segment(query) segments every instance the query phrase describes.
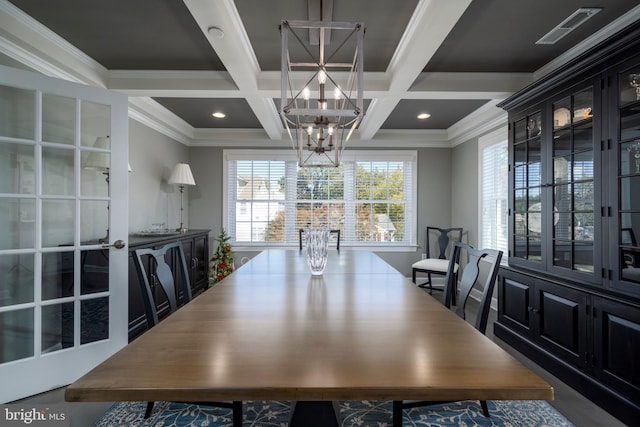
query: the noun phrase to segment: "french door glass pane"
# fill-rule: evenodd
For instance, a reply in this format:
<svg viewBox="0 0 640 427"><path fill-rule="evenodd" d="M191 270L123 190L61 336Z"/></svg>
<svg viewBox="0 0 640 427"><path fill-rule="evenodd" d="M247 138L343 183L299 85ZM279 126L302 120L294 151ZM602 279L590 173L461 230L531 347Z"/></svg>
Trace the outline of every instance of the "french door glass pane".
<svg viewBox="0 0 640 427"><path fill-rule="evenodd" d="M97 250L83 250L81 253L81 281L80 286L82 295L100 292L104 292L108 291L109 279L109 249L99 249Z"/></svg>
<svg viewBox="0 0 640 427"><path fill-rule="evenodd" d="M76 108L75 99L56 95L42 94L42 141L51 142L63 144L74 145L75 141L75 115Z"/></svg>
<svg viewBox="0 0 640 427"><path fill-rule="evenodd" d="M19 249L34 248L35 242L35 199L13 198L0 198L0 220L3 225L0 229L0 250L11 249Z"/></svg>
<svg viewBox="0 0 640 427"><path fill-rule="evenodd" d="M0 136L33 140L35 133L35 92L31 90L27 90L0 85Z"/></svg>
<svg viewBox="0 0 640 427"><path fill-rule="evenodd" d="M109 297L100 297L81 301L81 319L80 323L81 327L80 333L80 337L81 344L85 344L109 338Z"/></svg>
<svg viewBox="0 0 640 427"><path fill-rule="evenodd" d="M82 101L81 106L81 127L82 131L81 136L81 145L85 147L95 147L97 138L110 136L110 106L99 104L87 101ZM110 145L109 145L100 148L110 149Z"/></svg>
<svg viewBox="0 0 640 427"><path fill-rule="evenodd" d="M43 194L47 195L70 196L75 195L74 174L74 150L49 147L42 147L42 184Z"/></svg>
<svg viewBox="0 0 640 427"><path fill-rule="evenodd" d="M34 356L34 308L27 308L18 310L4 312L0 312L0 363L4 363Z"/></svg>
<svg viewBox="0 0 640 427"><path fill-rule="evenodd" d="M34 150L34 145L26 144L19 144L0 141L0 193L17 194L35 194Z"/></svg>
<svg viewBox="0 0 640 427"><path fill-rule="evenodd" d="M96 201L90 200L84 200L80 202L80 240L82 244L96 244L104 240L108 241L108 215L109 203L105 200Z"/></svg>
<svg viewBox="0 0 640 427"><path fill-rule="evenodd" d="M97 170L93 168L86 168L83 162L82 168L80 173L82 178L80 183L82 196L91 197L109 197L109 169ZM89 155L100 156L109 165L109 155L104 153L89 153Z"/></svg>
<svg viewBox="0 0 640 427"><path fill-rule="evenodd" d="M42 201L42 247L55 247L73 244L74 240L75 220L75 200L68 200L46 199Z"/></svg>
<svg viewBox="0 0 640 427"><path fill-rule="evenodd" d="M0 255L0 290L0 307L33 302L34 296L33 288L34 272L34 254L7 254L5 255Z"/></svg>
<svg viewBox="0 0 640 427"><path fill-rule="evenodd" d="M43 353L48 353L64 349L65 348L73 347L74 341L74 302L60 303L62 304L47 305L42 307L42 326L41 345Z"/></svg>
<svg viewBox="0 0 640 427"><path fill-rule="evenodd" d="M74 251L65 251L63 252L48 252L42 253L42 282L41 286L42 292L42 300L48 300L73 296L74 290Z"/></svg>

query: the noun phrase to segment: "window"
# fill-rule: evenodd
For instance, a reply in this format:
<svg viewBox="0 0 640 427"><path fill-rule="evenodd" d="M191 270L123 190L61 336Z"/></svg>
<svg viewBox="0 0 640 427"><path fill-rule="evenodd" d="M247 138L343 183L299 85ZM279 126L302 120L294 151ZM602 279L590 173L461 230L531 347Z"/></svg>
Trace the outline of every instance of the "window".
<svg viewBox="0 0 640 427"><path fill-rule="evenodd" d="M480 203L479 226L481 240L479 246L483 248L491 248L501 250L506 254L508 250L508 223L507 219L508 213L508 166L507 129L503 128L484 136L479 139L479 166L481 179L479 183Z"/></svg>
<svg viewBox="0 0 640 427"><path fill-rule="evenodd" d="M341 245L373 245L406 246L415 244L415 173L417 156L415 151L360 151L344 152L339 168L299 168L293 151L273 150L224 150L226 202L224 223L235 244L286 245L297 244L299 228L322 227L341 230Z"/></svg>

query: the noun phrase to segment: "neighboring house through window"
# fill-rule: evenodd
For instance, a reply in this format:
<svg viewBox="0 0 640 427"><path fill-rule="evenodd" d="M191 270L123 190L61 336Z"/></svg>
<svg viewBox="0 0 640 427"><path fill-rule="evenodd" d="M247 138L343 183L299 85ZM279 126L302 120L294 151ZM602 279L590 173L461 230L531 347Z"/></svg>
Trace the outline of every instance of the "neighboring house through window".
<svg viewBox="0 0 640 427"><path fill-rule="evenodd" d="M344 153L340 167L316 168L300 168L297 164L295 152L287 150L224 150L226 203L224 225L236 244L286 245L297 244L299 228L320 227L341 230L341 245L415 245L416 191L415 176L417 157L416 151L352 151Z"/></svg>

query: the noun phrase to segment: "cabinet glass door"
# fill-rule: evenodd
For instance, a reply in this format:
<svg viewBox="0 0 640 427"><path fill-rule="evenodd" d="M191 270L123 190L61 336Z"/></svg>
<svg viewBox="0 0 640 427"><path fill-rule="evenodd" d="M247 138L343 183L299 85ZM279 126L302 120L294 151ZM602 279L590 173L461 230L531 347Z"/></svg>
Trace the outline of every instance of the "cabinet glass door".
<svg viewBox="0 0 640 427"><path fill-rule="evenodd" d="M595 229L594 206L594 132L592 111L594 103L592 87L559 100L553 104L553 134L552 143L553 177L551 185L553 196L553 236L552 240L553 266L588 273L594 273L594 243Z"/></svg>
<svg viewBox="0 0 640 427"><path fill-rule="evenodd" d="M619 197L617 207L618 225L618 275L621 280L638 285L634 293L640 293L640 148L640 66L624 70L619 75L618 97L619 101L619 136L617 145Z"/></svg>
<svg viewBox="0 0 640 427"><path fill-rule="evenodd" d="M541 142L542 128L541 113L538 111L515 122L512 127L513 149L513 216L512 255L516 258L537 262L542 262L541 233L542 229L541 170Z"/></svg>

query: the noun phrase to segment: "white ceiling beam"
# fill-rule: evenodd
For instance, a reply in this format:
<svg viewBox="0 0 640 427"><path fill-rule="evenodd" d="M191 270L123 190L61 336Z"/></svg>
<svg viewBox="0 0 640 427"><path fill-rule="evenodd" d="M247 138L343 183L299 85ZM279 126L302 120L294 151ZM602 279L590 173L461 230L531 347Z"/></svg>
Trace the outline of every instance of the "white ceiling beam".
<svg viewBox="0 0 640 427"><path fill-rule="evenodd" d="M272 71L260 72L257 89L239 90L227 72L219 71L130 70L110 70L108 74L108 87L132 96L153 97L225 98L244 98L258 95L258 98L271 100L280 96L280 73ZM401 94L402 99L484 99L505 98L533 81L531 73L421 73L409 90ZM364 86L364 98L369 99L388 97L390 92L388 73L365 73ZM306 82L309 78L307 73L292 73L294 81Z"/></svg>
<svg viewBox="0 0 640 427"><path fill-rule="evenodd" d="M420 0L386 71L390 77L390 92L385 99L373 101L369 107L365 116L359 127L362 139L372 139L391 112L422 71L433 55L469 5L471 0L440 1L436 0Z"/></svg>
<svg viewBox="0 0 640 427"><path fill-rule="evenodd" d="M269 137L273 139L281 139L283 128L281 120L271 99L263 99L258 91L258 79L260 72L260 67L233 0L184 0L185 4L225 67L231 78L235 83L240 91L247 93L246 100ZM208 30L212 27L217 27L225 33L221 38L210 35Z"/></svg>

